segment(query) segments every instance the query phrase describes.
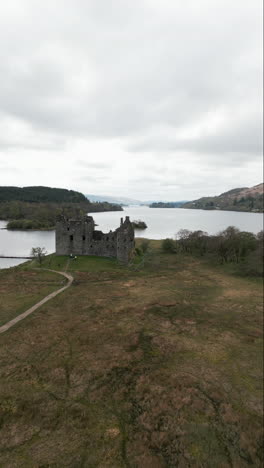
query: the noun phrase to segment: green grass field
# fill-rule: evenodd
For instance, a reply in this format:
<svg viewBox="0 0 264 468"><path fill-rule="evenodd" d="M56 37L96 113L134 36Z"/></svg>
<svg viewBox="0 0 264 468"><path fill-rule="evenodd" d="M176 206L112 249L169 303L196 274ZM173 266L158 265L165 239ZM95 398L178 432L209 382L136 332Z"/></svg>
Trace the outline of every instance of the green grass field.
<svg viewBox="0 0 264 468"><path fill-rule="evenodd" d="M0 337L0 466L5 468L66 467L134 468L185 467L262 467L262 286L260 281L238 278L217 267L210 266L198 259L160 253L160 242L152 242L151 251L143 268L137 271L117 264L114 260L82 257L70 261L65 257L48 256L42 267L72 271L75 281L70 288ZM22 310L27 293L29 302L33 297L29 285L25 286L23 298L14 299L21 281L31 284L33 280L31 267L36 265L29 263L23 267L1 272L1 281L7 285L1 295L2 302L15 310ZM62 279L41 270L38 272L39 294Z"/></svg>

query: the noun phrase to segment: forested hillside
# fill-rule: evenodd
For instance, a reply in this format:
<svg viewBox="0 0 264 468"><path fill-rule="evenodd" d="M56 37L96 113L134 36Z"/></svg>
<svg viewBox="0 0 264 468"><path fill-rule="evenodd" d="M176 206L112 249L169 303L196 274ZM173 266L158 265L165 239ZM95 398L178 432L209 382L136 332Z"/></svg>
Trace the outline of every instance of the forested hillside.
<svg viewBox="0 0 264 468"><path fill-rule="evenodd" d="M53 229L55 225L56 216L63 214L67 217L77 217L85 215L87 213L109 211L122 211L122 206L105 202L101 202L91 203L82 193L70 190L45 187L27 187L23 188L13 187L0 187L0 219L9 221L7 225L8 229Z"/></svg>
<svg viewBox="0 0 264 468"><path fill-rule="evenodd" d="M209 197L205 197L183 204L182 208L213 210L217 209L220 210L236 211L255 212L263 212L263 182L253 187L237 188L224 193L218 196Z"/></svg>
<svg viewBox="0 0 264 468"><path fill-rule="evenodd" d="M63 203L68 202L73 203L86 202L86 197L82 193L72 190L63 189L59 188L53 188L41 186L23 187L22 188L18 187L8 186L0 187L0 201L12 201L37 202L50 202Z"/></svg>

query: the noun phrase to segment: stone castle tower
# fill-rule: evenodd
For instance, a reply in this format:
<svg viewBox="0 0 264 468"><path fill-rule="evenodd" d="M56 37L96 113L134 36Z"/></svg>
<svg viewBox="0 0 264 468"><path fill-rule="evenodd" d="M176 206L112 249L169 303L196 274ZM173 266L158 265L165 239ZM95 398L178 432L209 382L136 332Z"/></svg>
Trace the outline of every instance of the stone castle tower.
<svg viewBox="0 0 264 468"><path fill-rule="evenodd" d="M56 255L90 255L110 257L116 257L119 261L127 263L131 257L134 249L134 229L127 215L124 222L122 217L120 225L114 232L104 233L95 229L95 224L92 217L88 216L78 219L68 219L63 216L59 216L56 221Z"/></svg>

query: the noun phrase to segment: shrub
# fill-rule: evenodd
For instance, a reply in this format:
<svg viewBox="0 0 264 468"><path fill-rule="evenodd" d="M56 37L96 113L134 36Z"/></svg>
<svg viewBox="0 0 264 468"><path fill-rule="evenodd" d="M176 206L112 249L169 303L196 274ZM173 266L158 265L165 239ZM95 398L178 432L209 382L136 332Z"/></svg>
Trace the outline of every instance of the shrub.
<svg viewBox="0 0 264 468"><path fill-rule="evenodd" d="M262 244L258 246L256 250L250 252L246 258L245 261L239 264L239 268L238 273L245 276L263 277L263 244Z"/></svg>
<svg viewBox="0 0 264 468"><path fill-rule="evenodd" d="M139 247L136 247L135 250L136 255L141 256L142 256L143 252L142 251Z"/></svg>
<svg viewBox="0 0 264 468"><path fill-rule="evenodd" d="M176 247L176 243L173 239L167 238L168 239L164 239L162 243L162 250L167 253L175 253L177 249Z"/></svg>
<svg viewBox="0 0 264 468"><path fill-rule="evenodd" d="M141 251L142 249L143 254L147 252L149 249L150 245L150 241L149 239L145 239L141 242L140 247Z"/></svg>

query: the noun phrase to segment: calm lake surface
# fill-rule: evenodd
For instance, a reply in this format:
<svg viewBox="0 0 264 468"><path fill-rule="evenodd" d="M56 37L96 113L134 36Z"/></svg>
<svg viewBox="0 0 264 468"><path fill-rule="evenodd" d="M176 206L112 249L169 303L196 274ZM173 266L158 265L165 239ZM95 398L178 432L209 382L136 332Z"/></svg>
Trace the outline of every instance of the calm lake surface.
<svg viewBox="0 0 264 468"><path fill-rule="evenodd" d="M216 211L194 210L175 208L160 208L154 209L143 206L130 206L124 208L124 212L114 212L92 213L98 229L107 232L111 229L116 229L119 225L121 217L130 216L131 220L136 220L140 219L146 222L148 228L143 231L136 231L136 237L145 237L153 239L160 239L168 237L174 238L176 233L181 229L198 230L202 230L212 234L216 233L231 225L245 231L256 233L263 229L263 215L256 213L246 213L226 211ZM20 256L29 256L32 247L45 247L50 254L55 251L55 235L54 231L9 231L0 229L0 255ZM19 264L22 260L14 259L0 259L0 268L5 268ZM6 222L0 221L0 228L5 228Z"/></svg>
<svg viewBox="0 0 264 468"><path fill-rule="evenodd" d="M54 231L10 231L3 229L7 223L3 221L0 221L0 255L13 256L29 256L31 251L32 247L45 247L48 252L50 253L54 252L55 248L55 235ZM24 261L20 259L6 259L0 258L0 269L9 267L17 265Z"/></svg>

